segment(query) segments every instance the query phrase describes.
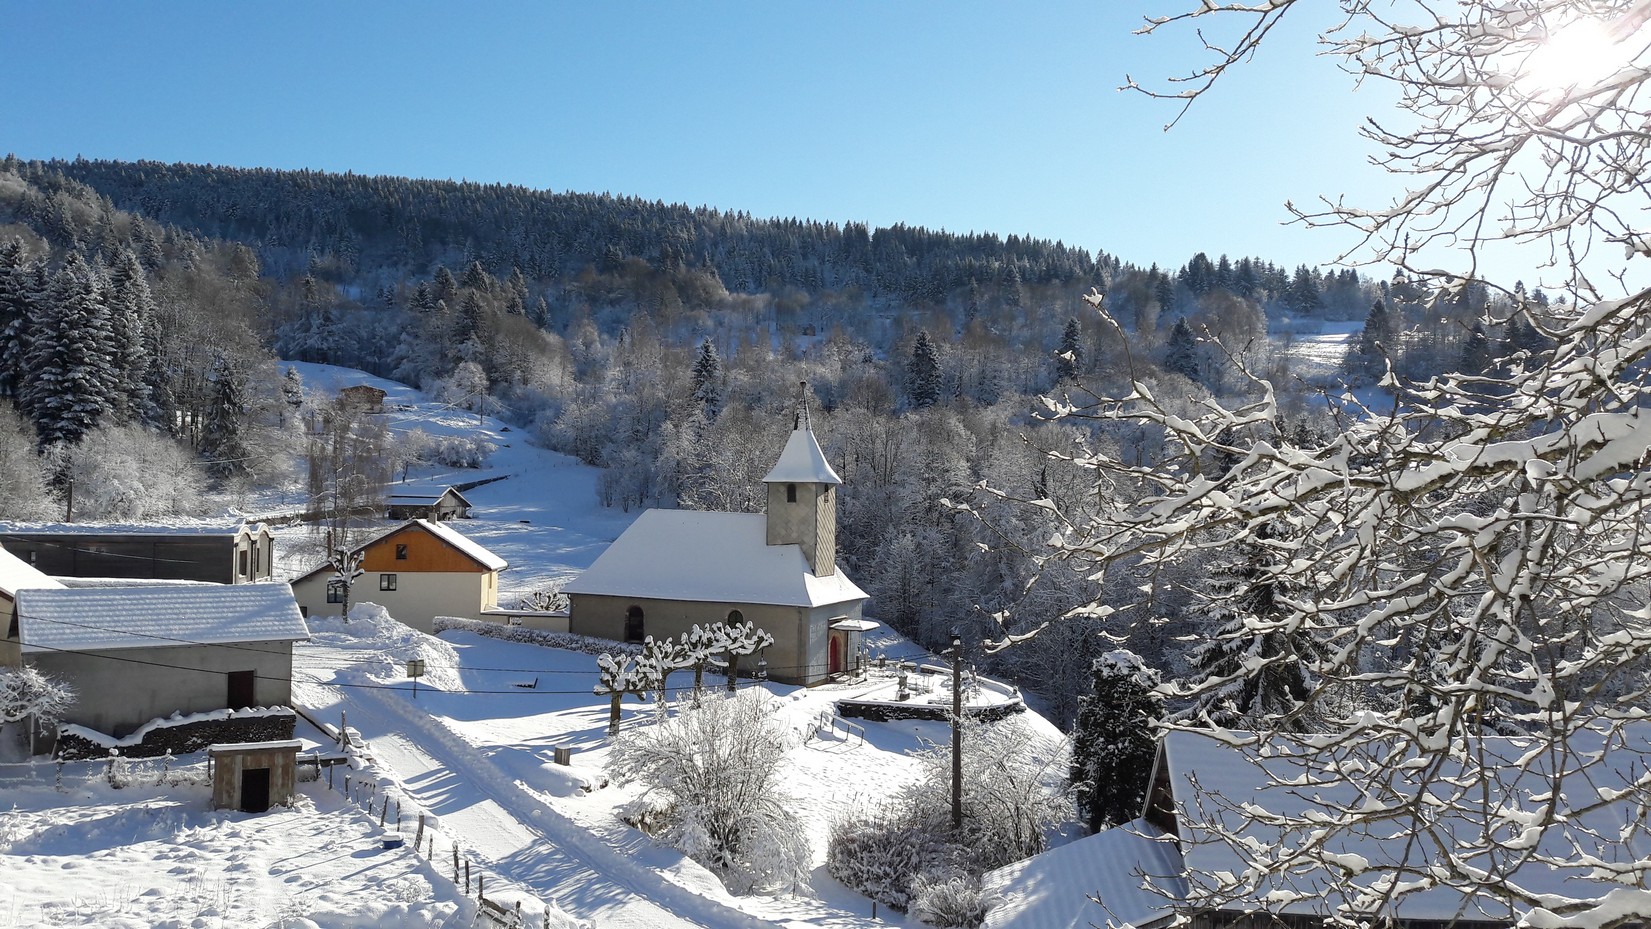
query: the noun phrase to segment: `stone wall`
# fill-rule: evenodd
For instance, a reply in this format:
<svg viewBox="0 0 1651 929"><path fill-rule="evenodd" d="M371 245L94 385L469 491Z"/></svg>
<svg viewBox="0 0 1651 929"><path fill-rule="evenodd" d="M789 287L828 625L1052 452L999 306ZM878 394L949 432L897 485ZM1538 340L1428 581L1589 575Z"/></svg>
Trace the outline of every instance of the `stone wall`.
<svg viewBox="0 0 1651 929"><path fill-rule="evenodd" d="M293 738L297 714L290 709L280 708L247 713L200 714L175 722L162 720L144 727L139 738L117 740L77 726L60 727L57 743L57 756L64 760L82 760L108 757L112 749L127 758L158 757L170 752L175 756L201 751L212 744L279 741Z"/></svg>

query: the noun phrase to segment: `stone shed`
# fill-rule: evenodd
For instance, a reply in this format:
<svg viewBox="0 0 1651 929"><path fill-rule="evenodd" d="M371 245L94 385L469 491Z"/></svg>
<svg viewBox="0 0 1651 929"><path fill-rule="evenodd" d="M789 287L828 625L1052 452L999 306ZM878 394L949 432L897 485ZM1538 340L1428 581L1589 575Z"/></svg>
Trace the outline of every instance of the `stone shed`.
<svg viewBox="0 0 1651 929"><path fill-rule="evenodd" d="M280 741L216 744L208 748L212 777L213 809L229 809L255 813L265 812L272 806L291 804L296 785L297 753L303 745L298 739Z"/></svg>

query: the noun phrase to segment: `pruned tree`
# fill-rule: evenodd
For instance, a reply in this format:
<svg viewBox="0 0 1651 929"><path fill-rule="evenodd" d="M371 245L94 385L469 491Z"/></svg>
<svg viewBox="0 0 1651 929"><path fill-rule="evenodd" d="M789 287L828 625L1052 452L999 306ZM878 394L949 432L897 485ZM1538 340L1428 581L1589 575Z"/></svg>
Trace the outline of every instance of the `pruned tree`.
<svg viewBox="0 0 1651 929"><path fill-rule="evenodd" d="M745 622L717 624L723 626L722 639L727 665L727 688L731 693L736 689L740 658L755 654L773 645L774 640L773 636L750 621Z"/></svg>
<svg viewBox="0 0 1651 929"><path fill-rule="evenodd" d="M648 635L644 642L643 651L637 662L638 669L654 681L659 703L663 707L669 698L667 683L669 674L674 671L694 666L695 656L687 646L671 638L657 639Z"/></svg>
<svg viewBox="0 0 1651 929"><path fill-rule="evenodd" d="M633 655L598 655L599 682L593 687L593 693L599 696L605 695L610 698L610 716L608 730L609 736L616 736L619 732L621 699L628 694L644 700L647 692L659 686L651 668L645 667Z"/></svg>
<svg viewBox="0 0 1651 929"><path fill-rule="evenodd" d="M1480 277L1478 257L1491 240L1538 243L1572 299L1516 308L1551 344L1488 374L1446 374L1417 389L1400 382L1393 412L1347 409L1342 433L1320 444L1296 444L1283 431L1272 385L1254 378L1242 403L1173 410L1143 386L1085 408L1056 405L1055 414L1164 430L1165 459L1147 468L1103 450L1087 459L1109 501L1093 519L1070 521L1057 542L1060 557L1082 559L1097 577L1126 573L1147 588L1209 552L1232 550L1275 524L1294 540L1273 575L1300 589L1275 616L1247 619L1251 634L1312 635L1325 650L1307 663L1313 683L1302 704L1319 719L1312 733L1264 732L1265 744L1315 772L1314 795L1332 799L1307 814L1239 803L1249 834L1214 821L1210 833L1237 857L1231 871L1200 881L1192 906L1267 905L1259 896L1311 873L1320 917L1357 926L1403 914L1412 896L1442 891L1526 925L1632 926L1651 918L1651 833L1637 776L1651 759L1641 727L1651 633L1644 606L1651 552L1642 542L1650 509L1651 293L1635 284L1637 263L1651 253L1640 168L1650 144L1645 3L1473 0L1449 6L1345 0L1323 39L1354 73L1397 90L1402 117L1364 122L1385 167L1405 177L1406 192L1385 207L1330 201L1296 213L1308 225L1344 224L1362 235L1360 256L1397 265L1447 300ZM1148 32L1181 21L1237 20L1239 31L1170 95L1189 105L1268 37L1282 16L1308 8L1297 0L1214 2L1148 24ZM1494 731L1518 734L1523 758L1541 758L1542 788L1509 792L1500 777L1508 762L1478 748ZM1558 896L1530 876L1610 855L1611 861ZM1384 837L1403 837L1403 856L1352 862L1338 851ZM1577 845L1576 823L1600 816L1618 825ZM1558 49L1581 40L1594 43L1566 75ZM1439 803L1460 816L1450 830L1430 828ZM1239 464L1212 474L1205 463L1224 455ZM1626 783L1629 789L1562 789L1562 785ZM1615 242L1627 257L1611 263L1598 246Z"/></svg>

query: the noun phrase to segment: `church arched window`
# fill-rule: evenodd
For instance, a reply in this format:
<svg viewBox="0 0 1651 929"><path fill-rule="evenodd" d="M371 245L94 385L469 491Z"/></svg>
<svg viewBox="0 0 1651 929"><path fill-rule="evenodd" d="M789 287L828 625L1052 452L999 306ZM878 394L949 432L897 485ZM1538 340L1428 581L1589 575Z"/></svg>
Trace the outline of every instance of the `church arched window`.
<svg viewBox="0 0 1651 929"><path fill-rule="evenodd" d="M735 609L729 611L726 620L727 624L731 625L743 622L744 618L741 610Z"/></svg>

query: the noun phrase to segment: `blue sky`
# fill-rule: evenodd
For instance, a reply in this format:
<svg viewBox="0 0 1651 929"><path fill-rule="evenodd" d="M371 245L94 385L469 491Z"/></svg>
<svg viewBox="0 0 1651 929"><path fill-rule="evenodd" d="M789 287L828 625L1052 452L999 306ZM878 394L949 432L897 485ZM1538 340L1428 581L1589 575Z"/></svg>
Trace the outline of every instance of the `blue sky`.
<svg viewBox="0 0 1651 929"><path fill-rule="evenodd" d="M1190 29L1165 37L1133 36L1143 14L1176 8L1171 0L1103 0L1018 4L974 2L680 3L97 3L0 1L0 149L26 157L149 159L503 182L562 191L606 192L781 216L1027 234L1111 252L1129 261L1179 266L1195 252L1262 255L1284 264L1329 262L1346 241L1330 233L1282 227L1285 200L1344 194L1368 203L1392 187L1363 162L1369 151L1354 133L1360 118L1387 105L1313 53L1312 22L1302 20L1166 134L1175 105L1116 90L1127 75L1156 84L1203 61Z"/></svg>

